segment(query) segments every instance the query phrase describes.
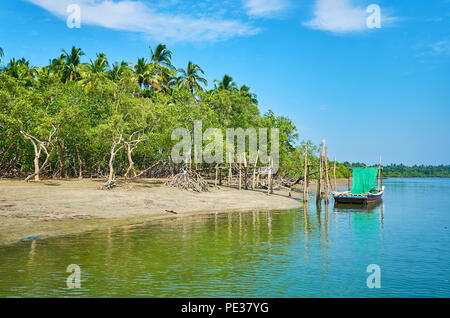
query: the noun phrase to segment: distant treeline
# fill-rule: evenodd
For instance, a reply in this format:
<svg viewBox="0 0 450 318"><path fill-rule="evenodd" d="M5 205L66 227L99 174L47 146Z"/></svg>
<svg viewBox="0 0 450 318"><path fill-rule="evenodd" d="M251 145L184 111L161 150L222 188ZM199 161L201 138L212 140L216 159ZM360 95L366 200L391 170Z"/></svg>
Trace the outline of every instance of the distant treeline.
<svg viewBox="0 0 450 318"><path fill-rule="evenodd" d="M437 166L427 165L420 165L408 166L401 164L391 164L383 167L383 176L388 177L450 177L450 165L441 165ZM367 165L361 163L349 163L347 162L343 165L350 165L354 167L360 166L363 167Z"/></svg>

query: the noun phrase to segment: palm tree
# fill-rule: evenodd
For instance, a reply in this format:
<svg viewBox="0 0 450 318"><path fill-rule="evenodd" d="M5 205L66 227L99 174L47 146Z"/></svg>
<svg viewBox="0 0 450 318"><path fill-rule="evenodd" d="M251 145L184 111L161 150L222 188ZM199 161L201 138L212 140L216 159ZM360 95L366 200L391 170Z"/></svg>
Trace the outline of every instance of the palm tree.
<svg viewBox="0 0 450 318"><path fill-rule="evenodd" d="M117 62L115 62L112 66L112 68L109 73L109 78L114 81L116 81L120 80L124 73L130 70L130 64L124 61L121 61L120 64Z"/></svg>
<svg viewBox="0 0 450 318"><path fill-rule="evenodd" d="M99 53L94 61L90 60L90 63L86 65L86 67L89 73L94 74L102 74L106 72L109 66L109 63L105 53Z"/></svg>
<svg viewBox="0 0 450 318"><path fill-rule="evenodd" d="M150 62L153 66L156 72L156 76L153 76L154 79L158 81L158 85L166 89L166 91L169 87L169 84L172 80L172 78L175 74L175 68L171 62L172 56L172 52L167 49L166 45L158 44L154 52L149 45L150 55ZM161 88L157 89L160 90Z"/></svg>
<svg viewBox="0 0 450 318"><path fill-rule="evenodd" d="M181 69L177 70L181 74L179 78L179 86L187 89L193 94L197 91L204 91L200 83L206 86L208 84L206 79L199 74L204 74L203 70L197 65L189 61L188 65L186 69L187 70Z"/></svg>
<svg viewBox="0 0 450 318"><path fill-rule="evenodd" d="M239 91L241 95L246 97L250 98L251 102L256 105L258 105L257 96L252 92L251 92L249 87L245 85L242 85Z"/></svg>
<svg viewBox="0 0 450 318"><path fill-rule="evenodd" d="M237 84L234 82L232 77L226 74L225 74L221 80L217 79L213 81L217 83L216 89L230 90L237 89Z"/></svg>
<svg viewBox="0 0 450 318"><path fill-rule="evenodd" d="M1 57L5 56L4 55L4 52L2 48L0 46L0 65L2 62Z"/></svg>
<svg viewBox="0 0 450 318"><path fill-rule="evenodd" d="M173 68L173 66L171 62L172 57L172 53L171 51L167 49L166 45L160 44L159 43L154 52L150 45L149 47L151 55L151 59L150 61L154 64L163 66L174 69Z"/></svg>
<svg viewBox="0 0 450 318"><path fill-rule="evenodd" d="M137 80L141 88L150 86L154 87L158 90L162 90L161 89L159 78L156 72L155 73L155 69L154 65L146 62L145 58L139 58L136 65L134 67L134 72L137 76Z"/></svg>
<svg viewBox="0 0 450 318"><path fill-rule="evenodd" d="M83 78L81 79L80 83L85 86L85 90L88 91L93 87L98 79L102 79L107 76L107 71L109 67L109 63L105 53L99 53L94 61L90 60L90 63L84 65L81 69L81 73Z"/></svg>
<svg viewBox="0 0 450 318"><path fill-rule="evenodd" d="M8 75L17 79L24 82L26 86L30 86L33 83L37 69L36 67L31 67L28 61L23 58L19 60L15 60L13 57L3 71Z"/></svg>
<svg viewBox="0 0 450 318"><path fill-rule="evenodd" d="M77 80L81 77L79 68L81 63L80 62L81 56L85 55L81 48L77 48L76 49L74 45L71 50L70 55L64 48L62 51L65 58L63 69L62 82L66 83L73 80L73 81Z"/></svg>

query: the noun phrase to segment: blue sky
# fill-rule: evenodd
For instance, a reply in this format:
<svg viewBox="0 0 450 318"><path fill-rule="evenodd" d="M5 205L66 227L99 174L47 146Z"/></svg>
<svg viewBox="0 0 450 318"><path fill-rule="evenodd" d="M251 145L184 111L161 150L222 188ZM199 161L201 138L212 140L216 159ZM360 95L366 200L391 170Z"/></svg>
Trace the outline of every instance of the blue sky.
<svg viewBox="0 0 450 318"><path fill-rule="evenodd" d="M4 62L13 57L26 57L35 66L45 65L49 58L58 56L62 48L81 47L86 54L84 61L94 58L97 52L105 52L111 61L124 60L134 62L140 57L148 57L148 45L167 44L174 54L173 61L177 67L185 67L190 60L203 67L211 86L214 79L229 73L239 85L246 84L257 94L262 112L272 108L277 114L291 117L298 128L301 138L318 143L323 139L327 141L330 156L342 160L376 163L381 154L384 163L429 164L450 164L450 0L420 1L310 0L227 0L223 1L157 0L124 1L88 0L12 0L0 2L0 45L5 51ZM376 3L381 9L381 28L368 29L366 7ZM66 10L69 4L78 4L81 9L81 28L68 28L66 22L68 14Z"/></svg>

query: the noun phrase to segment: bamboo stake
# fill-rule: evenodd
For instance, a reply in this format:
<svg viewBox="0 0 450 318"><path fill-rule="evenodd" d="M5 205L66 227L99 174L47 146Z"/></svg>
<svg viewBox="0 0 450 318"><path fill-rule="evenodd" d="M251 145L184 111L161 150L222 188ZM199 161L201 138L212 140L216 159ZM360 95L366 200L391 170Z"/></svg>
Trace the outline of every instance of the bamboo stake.
<svg viewBox="0 0 450 318"><path fill-rule="evenodd" d="M218 166L218 164L216 164L216 168L215 181L215 186L217 189L218 175L219 171Z"/></svg>
<svg viewBox="0 0 450 318"><path fill-rule="evenodd" d="M347 177L348 191L350 191L350 169L351 168L347 167L348 173L347 172Z"/></svg>
<svg viewBox="0 0 450 318"><path fill-rule="evenodd" d="M248 187L248 181L247 183L248 177L248 170L247 163L246 154L244 151L244 186L247 191Z"/></svg>
<svg viewBox="0 0 450 318"><path fill-rule="evenodd" d="M239 190L241 190L242 184L241 185L242 181L242 177L241 172L242 167L241 163L242 161L242 157L240 153L239 156Z"/></svg>
<svg viewBox="0 0 450 318"><path fill-rule="evenodd" d="M325 147L325 158L324 156L325 166L325 202L328 203L329 201L329 183L328 166L328 158L327 151L328 147Z"/></svg>
<svg viewBox="0 0 450 318"><path fill-rule="evenodd" d="M324 144L324 140L322 144L322 149L320 154L319 167L319 177L317 183L316 204L317 203L321 200L321 181L323 177L323 158Z"/></svg>
<svg viewBox="0 0 450 318"><path fill-rule="evenodd" d="M308 160L307 151L308 147L306 146L305 145L304 163L304 183L303 200L306 201L307 201L307 182L308 184L307 178L308 178L307 174L308 164L307 166Z"/></svg>
<svg viewBox="0 0 450 318"><path fill-rule="evenodd" d="M270 194L270 189L271 177L271 173L270 162L271 158L269 156L268 170L268 174L267 189L267 193Z"/></svg>
<svg viewBox="0 0 450 318"><path fill-rule="evenodd" d="M273 177L272 173L273 167L273 159L271 155L270 160L270 194L274 193L273 192Z"/></svg>
<svg viewBox="0 0 450 318"><path fill-rule="evenodd" d="M334 185L334 191L337 191L336 175L336 157L334 157L334 165L333 169Z"/></svg>
<svg viewBox="0 0 450 318"><path fill-rule="evenodd" d="M253 175L252 189L254 190L255 189L256 175L256 168L258 160L259 152L259 151L258 149L256 159L254 164Z"/></svg>
<svg viewBox="0 0 450 318"><path fill-rule="evenodd" d="M232 176L232 168L231 153L229 153L229 169L228 182L228 186L231 186Z"/></svg>

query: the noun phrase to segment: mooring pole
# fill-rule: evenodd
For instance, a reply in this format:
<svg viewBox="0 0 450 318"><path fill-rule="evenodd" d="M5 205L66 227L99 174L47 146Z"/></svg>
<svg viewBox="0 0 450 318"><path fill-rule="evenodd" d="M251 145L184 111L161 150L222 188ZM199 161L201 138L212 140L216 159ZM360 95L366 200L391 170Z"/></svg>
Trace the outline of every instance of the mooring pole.
<svg viewBox="0 0 450 318"><path fill-rule="evenodd" d="M328 165L328 161L327 148L329 147L325 147L325 155L324 159L325 165L325 202L328 203L329 201L329 182Z"/></svg>
<svg viewBox="0 0 450 318"><path fill-rule="evenodd" d="M306 146L305 145L304 163L304 183L303 200L306 201L307 201L307 191L308 183L307 178L308 162L307 151L308 147Z"/></svg>
<svg viewBox="0 0 450 318"><path fill-rule="evenodd" d="M334 157L334 165L333 169L334 183L334 191L337 191L336 175L336 157Z"/></svg>
<svg viewBox="0 0 450 318"><path fill-rule="evenodd" d="M347 176L348 190L349 192L350 190L350 169L347 165L347 172L348 170Z"/></svg>
<svg viewBox="0 0 450 318"><path fill-rule="evenodd" d="M320 154L319 167L319 176L317 184L316 203L318 203L321 199L321 181L323 177L323 165L324 147L325 142L323 139L322 144L322 149Z"/></svg>

